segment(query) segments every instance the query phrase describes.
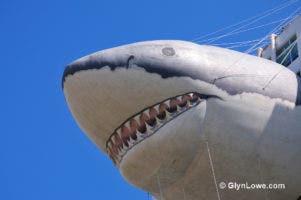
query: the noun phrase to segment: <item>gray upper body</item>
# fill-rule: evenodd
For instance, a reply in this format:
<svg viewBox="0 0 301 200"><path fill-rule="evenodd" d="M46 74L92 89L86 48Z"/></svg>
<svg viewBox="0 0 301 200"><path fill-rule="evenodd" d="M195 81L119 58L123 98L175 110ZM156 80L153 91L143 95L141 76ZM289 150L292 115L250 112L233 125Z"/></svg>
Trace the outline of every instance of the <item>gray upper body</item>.
<svg viewBox="0 0 301 200"><path fill-rule="evenodd" d="M162 78L177 77L189 77L193 79L204 81L214 85L232 95L246 92L263 94L272 98L278 98L292 102L301 105L301 97L300 78L288 69L278 64L268 60L226 49L210 46L201 46L193 43L180 41L152 41L132 44L97 52L93 54L86 56L68 65L64 71L62 84L64 88L64 82L67 76L83 71L94 69L100 69L104 67L110 67L111 71L119 67L123 67L128 68L134 65L145 69L147 72L159 74Z"/></svg>

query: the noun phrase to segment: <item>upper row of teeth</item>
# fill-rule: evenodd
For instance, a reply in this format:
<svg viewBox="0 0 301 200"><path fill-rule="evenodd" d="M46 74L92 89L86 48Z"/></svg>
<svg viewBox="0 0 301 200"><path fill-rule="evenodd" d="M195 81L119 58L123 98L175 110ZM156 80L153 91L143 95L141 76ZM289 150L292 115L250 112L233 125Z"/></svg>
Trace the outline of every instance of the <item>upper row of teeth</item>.
<svg viewBox="0 0 301 200"><path fill-rule="evenodd" d="M168 121L182 112L195 105L200 101L199 95L194 93L190 93L184 95L175 97L165 101L161 103L147 109L138 114L123 124L112 134L110 138L107 142L107 150L108 154L115 164L121 160L122 156L126 153L129 148L138 143L148 136L153 134L160 126Z"/></svg>

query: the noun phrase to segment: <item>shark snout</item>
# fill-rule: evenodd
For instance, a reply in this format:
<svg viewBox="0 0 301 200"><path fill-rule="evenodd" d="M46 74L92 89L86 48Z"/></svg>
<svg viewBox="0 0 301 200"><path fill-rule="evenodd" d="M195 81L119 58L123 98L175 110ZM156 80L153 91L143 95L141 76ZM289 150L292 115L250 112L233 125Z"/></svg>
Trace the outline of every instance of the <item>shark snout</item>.
<svg viewBox="0 0 301 200"><path fill-rule="evenodd" d="M181 79L182 73L189 71L174 64L181 62L179 48L173 42L152 42L129 45L97 52L79 59L68 65L64 71L63 80L63 87L66 100L71 111L78 124L91 139L106 153L112 157L112 152L116 152L116 147L108 149L108 145L113 141L123 141L122 145L128 145L128 138L135 139L138 135L133 133L137 130L143 135L147 125L153 125L155 117L164 117L163 109L174 109L174 102L177 97L181 99L187 94L194 94L195 90L194 85L189 78ZM135 115L140 118L135 121L127 121ZM121 128L119 137L113 135ZM161 103L168 100L172 102L165 105ZM160 108L155 108L154 105L161 106ZM126 121L130 124L125 125Z"/></svg>
<svg viewBox="0 0 301 200"><path fill-rule="evenodd" d="M296 101L297 82L293 73L278 65L262 59L228 50L209 46L202 46L188 42L178 41L151 41L122 46L97 52L79 59L68 65L63 73L63 88L67 103L74 117L79 125L90 138L108 155L113 154L107 148L112 135L132 117L166 100L192 93L210 96L230 96L243 93L256 93L274 98L282 98L292 102ZM124 128L124 135L130 136L133 132L129 124L128 131ZM286 87L282 84L282 80L288 80L290 87ZM143 129L142 124L147 121L138 119L140 123L138 128ZM244 55L244 61L236 61ZM120 135L120 140L128 140ZM258 66L258 61L265 64ZM156 115L161 114L157 108ZM148 113L149 117L156 114ZM166 105L172 107L171 103Z"/></svg>

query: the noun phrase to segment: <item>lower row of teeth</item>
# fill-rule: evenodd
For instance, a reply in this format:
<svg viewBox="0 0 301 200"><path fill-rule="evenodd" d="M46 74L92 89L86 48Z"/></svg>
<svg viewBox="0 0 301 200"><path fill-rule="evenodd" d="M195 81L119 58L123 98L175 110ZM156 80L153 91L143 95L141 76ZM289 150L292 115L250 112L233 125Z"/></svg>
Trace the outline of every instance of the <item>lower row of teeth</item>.
<svg viewBox="0 0 301 200"><path fill-rule="evenodd" d="M193 93L189 93L184 95L175 97L147 109L138 114L123 124L112 134L110 138L107 142L107 152L110 157L115 164L119 163L125 154L131 147L145 139L147 137L151 135L163 125L181 113L198 104L201 100L198 94Z"/></svg>

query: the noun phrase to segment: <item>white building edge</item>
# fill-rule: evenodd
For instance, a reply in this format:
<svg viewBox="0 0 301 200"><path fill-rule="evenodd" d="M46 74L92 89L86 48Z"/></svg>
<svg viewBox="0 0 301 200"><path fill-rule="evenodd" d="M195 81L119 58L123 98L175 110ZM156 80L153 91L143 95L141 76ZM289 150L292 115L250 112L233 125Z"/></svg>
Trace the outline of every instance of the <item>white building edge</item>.
<svg viewBox="0 0 301 200"><path fill-rule="evenodd" d="M270 36L271 43L263 48L258 48L258 56L264 58L268 59L283 65L287 67L294 72L300 77L301 65L301 54L300 56L301 50L301 13L293 20L284 27L282 29L280 33L276 35L275 33Z"/></svg>

